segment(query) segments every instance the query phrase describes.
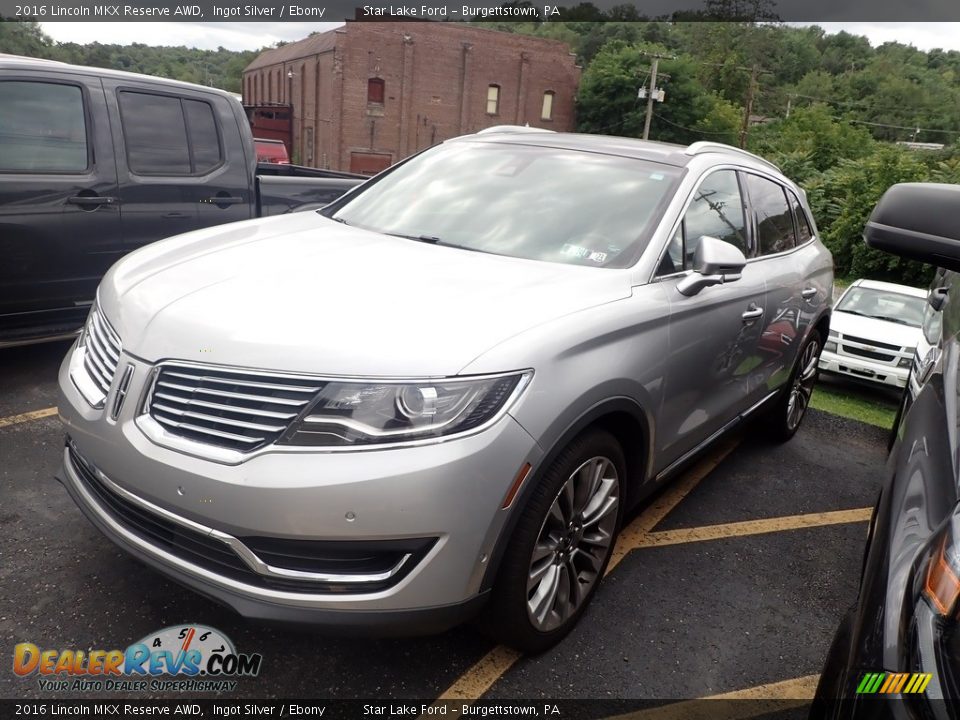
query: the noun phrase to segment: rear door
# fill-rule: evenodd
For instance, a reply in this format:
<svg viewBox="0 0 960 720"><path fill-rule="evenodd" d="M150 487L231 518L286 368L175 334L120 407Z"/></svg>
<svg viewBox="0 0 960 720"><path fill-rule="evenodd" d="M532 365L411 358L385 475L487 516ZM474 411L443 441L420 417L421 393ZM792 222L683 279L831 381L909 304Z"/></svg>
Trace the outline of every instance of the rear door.
<svg viewBox="0 0 960 720"><path fill-rule="evenodd" d="M819 253L812 241L813 236L808 219L793 191L771 178L745 171L743 177L748 196L758 256L750 261L762 271L767 281L765 324L759 346L759 378L771 392L787 380L796 360L799 348L820 307L829 300L830 288L825 288L819 275Z"/></svg>
<svg viewBox="0 0 960 720"><path fill-rule="evenodd" d="M659 272L671 305L669 363L658 437L665 464L675 461L709 438L757 400L758 388L754 375L758 362L758 345L764 325L765 305L765 277L758 265L747 263L740 280L707 288L692 297L683 296L676 288L677 283L691 271L695 250L703 236L711 236L736 245L748 258L753 254L744 198L736 169L716 169L705 177L694 192L681 222L676 229Z"/></svg>
<svg viewBox="0 0 960 720"><path fill-rule="evenodd" d="M253 204L251 167L243 150L243 143L229 99L220 95L159 85L132 85L125 81L105 81L108 102L117 126L122 130L114 135L114 147L117 154L124 240L130 249L191 230L251 218Z"/></svg>
<svg viewBox="0 0 960 720"><path fill-rule="evenodd" d="M48 333L80 327L103 274L123 252L115 164L103 91L99 78L79 74L24 70L0 74L0 280L0 341L31 334L30 328Z"/></svg>

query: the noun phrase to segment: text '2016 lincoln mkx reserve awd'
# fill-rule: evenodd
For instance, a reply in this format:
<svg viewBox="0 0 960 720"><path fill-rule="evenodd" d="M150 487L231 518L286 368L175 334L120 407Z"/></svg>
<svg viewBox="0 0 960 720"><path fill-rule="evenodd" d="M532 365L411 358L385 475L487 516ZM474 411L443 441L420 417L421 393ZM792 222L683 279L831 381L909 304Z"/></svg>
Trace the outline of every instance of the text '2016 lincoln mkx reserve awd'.
<svg viewBox="0 0 960 720"><path fill-rule="evenodd" d="M531 652L545 649L565 635L582 615L604 573L624 514L720 435L753 413L766 413L774 437L791 438L805 414L829 322L833 260L820 241L803 193L772 164L740 150L707 142L685 147L625 139L503 128L445 142L387 170L321 210L206 229L147 246L116 263L103 280L86 327L61 367L61 412L68 434L61 480L91 521L121 547L162 572L250 617L296 621L375 632L427 632L447 628L482 610L486 627L508 644Z"/></svg>

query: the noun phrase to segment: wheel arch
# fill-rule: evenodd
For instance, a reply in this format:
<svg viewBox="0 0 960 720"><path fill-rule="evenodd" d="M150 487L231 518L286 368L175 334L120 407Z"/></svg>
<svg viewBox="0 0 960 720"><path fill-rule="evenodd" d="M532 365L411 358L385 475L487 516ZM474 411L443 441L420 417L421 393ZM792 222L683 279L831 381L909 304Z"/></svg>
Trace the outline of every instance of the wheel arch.
<svg viewBox="0 0 960 720"><path fill-rule="evenodd" d="M560 436L544 454L517 496L491 553L489 562L481 583L480 592L484 592L493 587L505 552L520 517L534 489L562 450L579 435L592 428L601 428L611 433L617 440L622 448L627 466L627 478L624 508L629 509L639 495L639 490L649 476L650 458L652 436L649 417L635 400L625 397L617 397L600 402L578 417Z"/></svg>

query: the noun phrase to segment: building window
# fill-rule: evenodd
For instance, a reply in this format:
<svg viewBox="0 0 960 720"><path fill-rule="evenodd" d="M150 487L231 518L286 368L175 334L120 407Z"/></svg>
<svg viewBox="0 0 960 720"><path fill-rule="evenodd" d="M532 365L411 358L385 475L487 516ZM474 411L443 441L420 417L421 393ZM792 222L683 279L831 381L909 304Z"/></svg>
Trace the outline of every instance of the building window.
<svg viewBox="0 0 960 720"><path fill-rule="evenodd" d="M487 114L492 115L499 115L500 86L494 84L488 85L486 109Z"/></svg>
<svg viewBox="0 0 960 720"><path fill-rule="evenodd" d="M385 92L385 83L383 79L377 78L370 78L368 81L367 94L368 92L367 102L370 104L384 104Z"/></svg>
<svg viewBox="0 0 960 720"><path fill-rule="evenodd" d="M543 96L541 112L541 120L548 121L552 121L553 105L555 95L554 91L546 91Z"/></svg>

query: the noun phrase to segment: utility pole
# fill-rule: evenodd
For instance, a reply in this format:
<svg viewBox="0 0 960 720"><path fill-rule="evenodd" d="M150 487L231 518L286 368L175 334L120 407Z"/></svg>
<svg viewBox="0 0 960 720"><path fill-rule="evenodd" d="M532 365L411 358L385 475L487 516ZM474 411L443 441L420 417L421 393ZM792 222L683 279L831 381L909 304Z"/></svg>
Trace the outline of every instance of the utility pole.
<svg viewBox="0 0 960 720"><path fill-rule="evenodd" d="M653 113L654 95L656 91L656 86L659 60L659 56L654 56L650 76L650 88L648 93L645 122L642 139L647 140L649 136L649 132Z"/></svg>
<svg viewBox="0 0 960 720"><path fill-rule="evenodd" d="M739 145L741 149L745 149L749 130L750 117L751 117L759 70L758 66L755 64L750 68L751 72L745 105L744 117L740 134L740 140Z"/></svg>
<svg viewBox="0 0 960 720"><path fill-rule="evenodd" d="M644 127L642 139L647 140L649 135L653 112L654 101L659 99L659 91L656 85L658 77L658 68L660 59L673 59L674 56L657 54L652 54L652 64L650 72L650 86L647 95L647 103ZM663 77L669 77L664 74Z"/></svg>

